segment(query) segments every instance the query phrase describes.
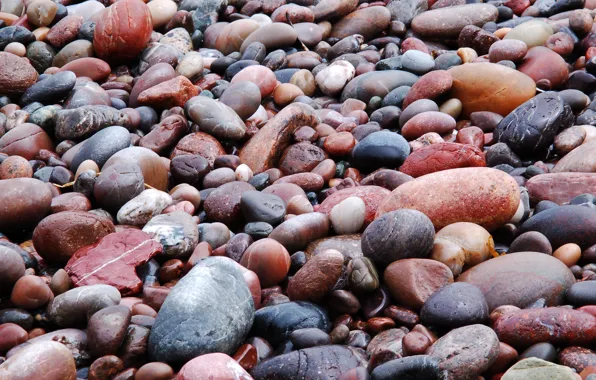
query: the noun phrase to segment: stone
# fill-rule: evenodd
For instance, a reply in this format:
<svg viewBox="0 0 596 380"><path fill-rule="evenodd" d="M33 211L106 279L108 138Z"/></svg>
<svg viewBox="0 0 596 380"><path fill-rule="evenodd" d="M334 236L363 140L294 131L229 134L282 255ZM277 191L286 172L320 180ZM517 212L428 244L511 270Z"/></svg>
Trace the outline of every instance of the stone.
<svg viewBox="0 0 596 380"><path fill-rule="evenodd" d="M540 46L536 46L529 49L517 68L521 72L531 77L536 83L538 87L544 90L551 90L559 88L567 79L569 74L569 70L564 59L554 51L546 47Z"/></svg>
<svg viewBox="0 0 596 380"><path fill-rule="evenodd" d="M355 68L349 61L337 61L324 68L316 74L315 79L316 83L321 91L326 95L331 96L339 95L342 91L347 83L353 79L355 74Z"/></svg>
<svg viewBox="0 0 596 380"><path fill-rule="evenodd" d="M172 198L165 192L155 189L147 189L123 205L118 212L117 219L120 224L126 224L138 226L145 225L154 216L159 214L168 206L172 203Z"/></svg>
<svg viewBox="0 0 596 380"><path fill-rule="evenodd" d="M244 136L245 130L244 122L235 112L235 111L222 102L217 102L207 97L200 96L193 98L185 104L185 110L191 119L198 124L201 130L212 135L217 138L224 139L240 139Z"/></svg>
<svg viewBox="0 0 596 380"><path fill-rule="evenodd" d="M282 221L286 213L286 204L280 197L274 194L268 194L252 190L243 192L241 196L240 205L245 220L249 222L260 221L275 225Z"/></svg>
<svg viewBox="0 0 596 380"><path fill-rule="evenodd" d="M61 327L70 327L79 324L83 324L96 312L107 307L119 304L121 297L120 293L117 288L109 285L101 284L77 287L55 297L50 303L47 308L48 317L52 322Z"/></svg>
<svg viewBox="0 0 596 380"><path fill-rule="evenodd" d="M533 344L541 342L549 342L555 345L589 345L596 333L596 317L585 312L566 308L548 307L546 308L521 310L505 314L494 323L494 329L500 340L516 348L526 348Z"/></svg>
<svg viewBox="0 0 596 380"><path fill-rule="evenodd" d="M515 238L515 240L511 243L509 248L508 253L521 252L527 251L534 252L540 252L544 253L548 255L552 255L552 247L550 243L546 237L539 232L535 231L530 231L521 234Z"/></svg>
<svg viewBox="0 0 596 380"><path fill-rule="evenodd" d="M185 212L181 211L175 211L170 213L155 216L143 227L142 231L150 235L152 239L159 242L163 248L162 255L170 259L175 258L186 258L191 255L198 243L199 239L199 234L196 223L193 221L192 216Z"/></svg>
<svg viewBox="0 0 596 380"><path fill-rule="evenodd" d="M314 16L317 22L326 20L339 18L347 15L356 9L358 4L355 0L344 1L332 0L323 0L316 4L313 10Z"/></svg>
<svg viewBox="0 0 596 380"><path fill-rule="evenodd" d="M507 40L501 40L497 41L490 46L488 53L490 62L497 63L504 60L508 60L516 62L522 59L526 54L528 50L528 46L523 41L512 39Z"/></svg>
<svg viewBox="0 0 596 380"><path fill-rule="evenodd" d="M576 371L578 373L582 373L586 368L593 367L596 363L596 354L592 350L585 348L581 347L571 346L572 347L567 347L561 350L558 355L558 360L559 364L569 367Z"/></svg>
<svg viewBox="0 0 596 380"><path fill-rule="evenodd" d="M10 95L16 95L24 92L35 83L38 77L38 73L28 61L13 54L4 52L0 52L0 93Z"/></svg>
<svg viewBox="0 0 596 380"><path fill-rule="evenodd" d="M0 339L0 349L3 353L9 350L15 346L20 345L28 339L27 331L18 325L11 323L4 323L0 325L0 333L2 333L2 339Z"/></svg>
<svg viewBox="0 0 596 380"><path fill-rule="evenodd" d="M555 250L566 243L574 243L585 249L595 244L592 231L596 218L596 214L592 209L577 205L569 205L545 210L533 216L521 225L520 232L537 231L546 236ZM564 224L565 230L560 229Z"/></svg>
<svg viewBox="0 0 596 380"><path fill-rule="evenodd" d="M372 133L356 144L352 151L352 157L360 169L372 171L381 167L387 167L394 168L400 166L404 161L410 152L410 148L405 139L398 134L388 131L381 131Z"/></svg>
<svg viewBox="0 0 596 380"><path fill-rule="evenodd" d="M287 220L275 228L268 237L277 241L287 248L289 252L293 253L306 247L310 242L327 236L329 228L329 220L326 215L319 213L308 213L299 215Z"/></svg>
<svg viewBox="0 0 596 380"><path fill-rule="evenodd" d="M77 380L75 361L70 351L64 344L50 341L30 345L20 350L14 355L9 358L0 365L0 377L9 379L20 380L35 378L41 378L49 380Z"/></svg>
<svg viewBox="0 0 596 380"><path fill-rule="evenodd" d="M467 4L465 5L456 6L440 9L436 9L424 12L416 16L412 21L412 26L413 31L425 37L444 38L457 38L462 29L468 25L473 25L481 27L486 23L492 21L496 21L498 16L498 11L496 7L490 4Z"/></svg>
<svg viewBox="0 0 596 380"><path fill-rule="evenodd" d="M23 105L27 105L34 102L46 103L59 101L65 98L70 92L74 88L76 77L74 73L69 71L62 71L34 84L25 91L21 98L20 103Z"/></svg>
<svg viewBox="0 0 596 380"><path fill-rule="evenodd" d="M580 146L584 141L587 135L586 131L583 127L579 126L574 126L560 132L555 138L554 143L555 150L561 157L569 153L574 149Z"/></svg>
<svg viewBox="0 0 596 380"><path fill-rule="evenodd" d="M241 206L241 197L244 192L254 190L253 186L245 182L239 181L232 181L234 182L229 182L212 191L205 201L204 206L205 211L210 220L225 223L231 223L237 221L242 213Z"/></svg>
<svg viewBox="0 0 596 380"><path fill-rule="evenodd" d="M314 304L307 302L299 301L297 302L289 302L261 308L255 312L255 316L254 321L250 335L262 337L275 346L287 339L293 331L306 328L317 328L328 333L331 329L331 324L325 310Z"/></svg>
<svg viewBox="0 0 596 380"><path fill-rule="evenodd" d="M568 203L575 197L582 194L591 193L596 193L596 174L592 173L575 173L559 172L555 173L542 174L534 176L527 181L525 186L528 190L531 202L536 203L545 200L551 201L561 205Z"/></svg>
<svg viewBox="0 0 596 380"><path fill-rule="evenodd" d="M333 208L346 199L352 197L357 197L364 201L365 211L364 225L367 226L374 220L375 214L379 204L391 193L388 190L378 186L359 186L342 189L330 195L322 202L316 212L324 213L330 216Z"/></svg>
<svg viewBox="0 0 596 380"><path fill-rule="evenodd" d="M527 358L518 362L508 369L502 377L503 380L536 380L548 378L554 378L564 380L571 380L576 379L571 369L567 367L536 358Z"/></svg>
<svg viewBox="0 0 596 380"><path fill-rule="evenodd" d="M53 46L57 48L61 48L70 42L76 39L78 33L84 21L83 17L76 15L69 15L57 22L49 31L45 39Z"/></svg>
<svg viewBox="0 0 596 380"><path fill-rule="evenodd" d="M187 135L180 140L172 152L171 159L175 158L176 156L188 154L189 155L198 155L208 160L209 164L212 166L217 157L226 153L219 141L210 135L202 132L196 132Z"/></svg>
<svg viewBox="0 0 596 380"><path fill-rule="evenodd" d="M93 46L95 51L100 58L113 61L123 60L127 60L135 58L140 54L150 40L151 34L153 28L151 18L151 14L149 9L141 0L126 0L119 3L115 3L102 13L102 17L97 22L95 28L93 42Z"/></svg>
<svg viewBox="0 0 596 380"><path fill-rule="evenodd" d="M391 14L387 8L378 6L373 6L354 11L334 24L331 33L331 37L341 39L356 34L362 35L365 40L370 40L381 32L386 29L390 22Z"/></svg>
<svg viewBox="0 0 596 380"><path fill-rule="evenodd" d="M391 91L401 86L411 86L419 79L416 75L405 71L397 70L386 70L382 71L374 71L365 73L357 76L345 86L340 99L343 102L348 99L353 98L368 103L370 99L376 96L383 98Z"/></svg>
<svg viewBox="0 0 596 380"><path fill-rule="evenodd" d="M348 197L332 208L329 214L330 221L335 232L339 235L357 233L362 227L364 222L366 210L366 206L363 200L357 197Z"/></svg>
<svg viewBox="0 0 596 380"><path fill-rule="evenodd" d="M135 83L131 92L130 93L129 106L134 107L138 107L138 96L146 90L163 82L170 80L176 77L176 73L170 64L163 62L157 63L149 68L144 72L142 74Z"/></svg>
<svg viewBox="0 0 596 380"><path fill-rule="evenodd" d="M131 320L131 310L127 307L123 305L118 305L105 308L93 314L89 320L87 330L88 342L88 348L91 354L96 357L116 354L122 343Z"/></svg>
<svg viewBox="0 0 596 380"><path fill-rule="evenodd" d="M341 374L349 371L354 368L365 365L365 361L359 352L348 347L336 345L307 348L282 355L274 357L256 366L251 372L252 376L257 379L264 379L273 378L283 380L287 380L294 379L298 377L309 378L319 378L323 373L330 378L339 378Z"/></svg>
<svg viewBox="0 0 596 380"><path fill-rule="evenodd" d="M588 281L578 282L572 285L571 286L566 293L566 298L569 303L575 306L579 306L592 305L596 302L593 298L594 286L596 282Z"/></svg>
<svg viewBox="0 0 596 380"><path fill-rule="evenodd" d="M26 178L14 178L0 181L0 193L3 194L3 201L0 207L0 228L4 233L17 232L34 227L40 221L50 212L52 193L46 184L36 179Z"/></svg>
<svg viewBox="0 0 596 380"><path fill-rule="evenodd" d="M502 305L511 305L519 307L528 307L541 298L545 299L546 306L556 306L563 302L565 293L575 281L571 271L560 261L554 257L537 252L518 252L488 260L477 265L458 276L458 281L469 283L476 286L484 293L491 311Z"/></svg>
<svg viewBox="0 0 596 380"><path fill-rule="evenodd" d="M25 263L17 251L7 246L0 246L0 261L3 265L0 265L0 285L2 285L2 289L1 293L8 293L12 288L14 284L17 280L25 275ZM4 324L4 322L0 317L0 322Z"/></svg>
<svg viewBox="0 0 596 380"><path fill-rule="evenodd" d="M87 212L75 211L67 211L50 215L42 220L35 229L33 235L33 243L39 255L50 262L67 262L74 253L81 248L95 243L102 238L109 234L115 232L113 223L107 219Z"/></svg>
<svg viewBox="0 0 596 380"><path fill-rule="evenodd" d="M481 150L473 146L455 143L439 143L427 146L413 152L408 156L399 170L404 173L416 178L428 174L445 170L466 167L482 167L486 166L485 158Z"/></svg>
<svg viewBox="0 0 596 380"><path fill-rule="evenodd" d="M263 26L262 26L251 33L245 38L240 47L240 51L242 54L251 43L257 41L262 43L266 47L267 51L273 51L277 48L280 48L292 45L296 40L297 34L294 28L284 23L274 22Z"/></svg>
<svg viewBox="0 0 596 380"><path fill-rule="evenodd" d="M444 379L453 380L472 380L489 368L497 358L499 351L499 339L493 330L488 327L483 325L476 324L458 328L452 330L434 343L427 352L428 355L438 361L441 372Z"/></svg>
<svg viewBox="0 0 596 380"><path fill-rule="evenodd" d="M102 284L108 284L114 286L125 296L135 294L141 290L142 284L135 271L136 267L144 264L156 255L162 252L162 246L147 234L141 231L133 229L129 229L110 234L101 239L96 243L82 248L75 252L68 262L65 268L75 286ZM119 276L113 276L116 272Z"/></svg>
<svg viewBox="0 0 596 380"><path fill-rule="evenodd" d="M273 286L284 280L288 273L291 264L290 255L283 245L274 240L269 238L265 238L252 243L246 250L239 261L241 265L256 273L263 288L264 287Z"/></svg>
<svg viewBox="0 0 596 380"><path fill-rule="evenodd" d="M505 143L515 152L520 155L529 156L543 151L551 145L558 131L572 126L574 122L573 112L570 107L563 102L562 98L555 93L547 92L538 95L518 107L503 119L497 126L494 133L497 140Z"/></svg>
<svg viewBox="0 0 596 380"><path fill-rule="evenodd" d="M407 0L394 0L387 3L387 8L390 12L392 21L399 21L403 22L407 26L409 26L413 19L420 14L428 10L429 6L429 2L425 0L405 1Z"/></svg>
<svg viewBox="0 0 596 380"><path fill-rule="evenodd" d="M46 305L53 295L47 284L39 277L31 275L25 275L17 280L13 287L10 299L15 306L25 309L35 309Z"/></svg>
<svg viewBox="0 0 596 380"><path fill-rule="evenodd" d="M129 127L131 122L130 116L123 112L109 106L93 105L80 107L76 109L59 110L54 118L55 125L56 137L61 140L72 139L79 139L87 137L104 128L114 125Z"/></svg>
<svg viewBox="0 0 596 380"><path fill-rule="evenodd" d="M463 105L462 116L466 117L476 111L490 111L505 116L535 95L535 83L531 78L524 74L502 65L491 63L470 63L465 65L455 66L447 70L453 78L453 84L449 95L460 100ZM444 9L449 12L453 7Z"/></svg>
<svg viewBox="0 0 596 380"><path fill-rule="evenodd" d="M420 312L421 321L424 325L435 326L441 328L455 328L475 324L481 324L487 321L489 314L488 305L482 292L476 287L467 283L457 282L445 286L432 294L425 302Z"/></svg>
<svg viewBox="0 0 596 380"><path fill-rule="evenodd" d="M149 88L140 93L137 98L137 104L151 106L158 108L163 108L182 107L192 98L198 95L198 90L187 77L180 76L167 80Z"/></svg>
<svg viewBox="0 0 596 380"><path fill-rule="evenodd" d="M333 250L329 250L311 258L288 282L287 293L289 297L292 301L319 301L330 292L339 279L343 271L344 256L340 252Z"/></svg>
<svg viewBox="0 0 596 380"><path fill-rule="evenodd" d="M385 270L384 277L384 281L392 296L401 304L416 310L421 309L425 302L439 289L453 282L453 274L450 269L446 265L434 260L426 259L406 259L392 262Z"/></svg>
<svg viewBox="0 0 596 380"><path fill-rule="evenodd" d="M568 172L580 172L589 173L594 172L594 163L596 159L595 155L591 153L594 146L596 146L596 141L587 141L576 148L560 159L552 170L553 173Z"/></svg>
<svg viewBox="0 0 596 380"><path fill-rule="evenodd" d="M422 76L412 87L408 92L403 101L403 108L405 109L409 105L417 100L424 99L434 99L444 94L450 90L453 82L451 75L446 70L434 70ZM408 3L405 1L398 0L391 3Z"/></svg>
<svg viewBox="0 0 596 380"><path fill-rule="evenodd" d="M224 380L251 380L253 379L240 364L226 354L220 353L209 353L197 357L187 362L180 370L176 376L181 380L199 380L207 376L212 376Z"/></svg>
<svg viewBox="0 0 596 380"><path fill-rule="evenodd" d="M139 146L149 149L158 154L163 154L169 152L187 132L188 124L186 119L179 115L172 115L163 119L161 122L139 141Z"/></svg>
<svg viewBox="0 0 596 380"><path fill-rule="evenodd" d="M243 120L250 118L257 110L261 103L261 95L259 87L251 82L245 81L232 84L228 87L220 97L219 101L230 108Z"/></svg>
<svg viewBox="0 0 596 380"><path fill-rule="evenodd" d="M129 131L125 128L117 126L112 126L101 130L85 141L73 158L70 165L71 170L76 172L80 164L87 160L91 160L96 163L99 167L103 166L110 157L117 152L130 146L131 140Z"/></svg>
<svg viewBox="0 0 596 380"><path fill-rule="evenodd" d="M452 223L465 221L479 224L489 231L508 222L518 209L520 196L518 186L511 176L495 169L485 168L461 168L447 170L422 176L413 181L407 182L395 189L392 193L379 207L377 211L377 217L394 210L401 208L408 208L420 211L427 215L434 224L436 230ZM418 197L419 189L424 189L425 198ZM493 212L487 213L486 209L493 209ZM492 188L487 187L489 183L493 184Z"/></svg>
<svg viewBox="0 0 596 380"><path fill-rule="evenodd" d="M45 131L37 125L29 123L23 123L12 129L0 137L0 152L9 155L17 155L29 160L33 160L39 154L40 150L45 149L50 151L54 151L54 145L51 139Z"/></svg>
<svg viewBox="0 0 596 380"><path fill-rule="evenodd" d="M94 196L99 206L108 211L116 214L120 208L129 201L139 195L144 190L144 177L139 166L133 163L128 163L122 162L103 169L95 182L94 191Z"/></svg>
<svg viewBox="0 0 596 380"><path fill-rule="evenodd" d="M419 378L432 379L436 379L440 378L440 370L437 360L427 355L415 355L391 360L380 365L374 369L371 374L371 379L376 380L388 380L397 378L404 379L414 379Z"/></svg>
<svg viewBox="0 0 596 380"><path fill-rule="evenodd" d="M175 285L163 304L157 316L149 338L148 350L150 358L171 363L183 363L198 356L215 352L232 354L244 339L253 324L254 306L250 291L236 263L229 258L217 257L209 257L197 263L190 272ZM221 324L222 319L227 321L225 329Z"/></svg>
<svg viewBox="0 0 596 380"><path fill-rule="evenodd" d="M516 26L505 34L504 40L510 40L508 39L518 40L524 42L529 49L536 46L544 46L547 40L554 32L552 27L548 24L539 20L530 20Z"/></svg>

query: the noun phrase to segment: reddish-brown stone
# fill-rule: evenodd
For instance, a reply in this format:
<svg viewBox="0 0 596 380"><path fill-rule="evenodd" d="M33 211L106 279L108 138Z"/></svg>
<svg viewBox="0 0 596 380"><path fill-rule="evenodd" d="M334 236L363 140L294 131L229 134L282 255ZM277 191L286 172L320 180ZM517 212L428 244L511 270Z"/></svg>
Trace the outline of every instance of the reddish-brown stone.
<svg viewBox="0 0 596 380"><path fill-rule="evenodd" d="M157 127L153 129L139 141L139 146L150 149L158 154L166 154L186 133L188 126L186 119L179 115L171 115L162 120Z"/></svg>
<svg viewBox="0 0 596 380"><path fill-rule="evenodd" d="M211 166L213 165L216 158L226 154L224 149L220 142L212 136L202 132L195 132L197 133L190 134L181 139L176 146L173 151L170 158L171 159L179 155L189 154L194 155L194 154L199 155L208 160Z"/></svg>
<svg viewBox="0 0 596 380"><path fill-rule="evenodd" d="M541 309L527 309L502 315L494 324L494 329L500 340L516 348L525 348L533 344L543 342L549 342L557 346L565 346L570 344L581 345L592 345L596 338L596 317L588 313L566 308L549 307Z"/></svg>
<svg viewBox="0 0 596 380"><path fill-rule="evenodd" d="M308 142L301 142L290 146L283 152L279 162L279 167L285 175L287 175L311 171L321 162L327 158L327 156L321 148Z"/></svg>
<svg viewBox="0 0 596 380"><path fill-rule="evenodd" d="M249 246L243 255L240 264L250 270L257 274L263 288L277 284L285 278L290 268L290 257L288 252L283 245L272 239L266 238L258 241Z"/></svg>
<svg viewBox="0 0 596 380"><path fill-rule="evenodd" d="M294 301L317 301L322 299L333 287L337 282L342 273L344 257L341 253L335 250L329 250L312 257L289 281L287 291L289 298Z"/></svg>
<svg viewBox="0 0 596 380"><path fill-rule="evenodd" d="M424 75L411 87L403 101L403 107L404 109L410 104L417 100L424 99L434 99L449 91L451 88L453 80L448 71L442 70L435 70Z"/></svg>
<svg viewBox="0 0 596 380"><path fill-rule="evenodd" d="M37 125L29 123L23 123L12 129L5 134L0 139L0 153L4 153L8 155L18 155L23 157L28 160L33 160L39 154L40 150L45 149L50 151L54 151L54 146L51 139L45 131Z"/></svg>
<svg viewBox="0 0 596 380"><path fill-rule="evenodd" d="M124 364L122 360L116 356L112 355L107 355L99 358L93 362L89 368L88 377L89 380L99 380L112 379L119 373L124 369Z"/></svg>
<svg viewBox="0 0 596 380"><path fill-rule="evenodd" d="M147 89L139 94L137 100L139 104L168 109L176 106L183 107L188 100L193 97L198 95L198 89L194 86L190 80L183 76L177 76L177 77L167 80Z"/></svg>
<svg viewBox="0 0 596 380"><path fill-rule="evenodd" d="M412 140L420 137L429 132L434 132L443 135L452 132L456 126L456 122L454 118L445 113L434 111L428 111L416 115L406 122L402 128L401 133L406 140Z"/></svg>
<svg viewBox="0 0 596 380"><path fill-rule="evenodd" d="M545 46L537 46L530 48L517 68L518 70L532 78L536 83L539 88L546 90L556 89L567 80L569 72L566 61L561 56Z"/></svg>
<svg viewBox="0 0 596 380"><path fill-rule="evenodd" d="M243 368L248 371L249 370L256 366L258 361L257 350L253 345L249 344L244 344L237 350L233 357L234 360Z"/></svg>
<svg viewBox="0 0 596 380"><path fill-rule="evenodd" d="M567 347L561 350L558 355L558 364L564 365L573 369L578 373L582 372L586 367L596 366L596 353L590 349L582 347L573 346L571 347Z"/></svg>
<svg viewBox="0 0 596 380"><path fill-rule="evenodd" d="M149 235L139 230L129 229L124 231L111 234L103 238L96 244L81 248L71 258L65 268L75 286L99 284L106 284L114 286L125 296L135 294L141 290L142 282L138 277L135 270L136 267L145 263L162 251L162 244L151 239Z"/></svg>
<svg viewBox="0 0 596 380"><path fill-rule="evenodd" d="M430 218L437 230L447 225L457 222L470 222L479 224L490 231L508 222L513 216L519 207L520 195L519 188L516 181L509 175L496 169L475 167L446 170L426 175L405 183L394 190L391 194L379 207L376 213L377 217L394 210L402 208L415 209L424 213Z"/></svg>
<svg viewBox="0 0 596 380"><path fill-rule="evenodd" d="M100 58L112 61L135 59L142 51L149 41L153 30L151 15L148 7L140 0L121 0L116 2L102 12L96 24L94 34L93 46L96 53Z"/></svg>
<svg viewBox="0 0 596 380"><path fill-rule="evenodd" d="M51 215L43 219L36 227L33 234L33 243L40 256L49 261L54 262L67 262L75 252L81 248L95 243L107 235L116 232L113 223L108 219L91 213L79 211L66 211Z"/></svg>
<svg viewBox="0 0 596 380"><path fill-rule="evenodd" d="M91 203L88 198L84 195L76 192L70 193L65 193L52 198L51 205L51 213L57 213L65 211L89 211L91 208Z"/></svg>
<svg viewBox="0 0 596 380"><path fill-rule="evenodd" d="M467 167L486 167L486 162L483 153L477 148L467 145L455 143L439 143L422 148L412 153L408 156L399 170L404 173L416 178L428 174L444 170Z"/></svg>
<svg viewBox="0 0 596 380"><path fill-rule="evenodd" d="M22 58L13 54L5 52L0 52L0 93L8 95L16 95L22 93L36 82L38 75L37 71L33 67L26 58Z"/></svg>
<svg viewBox="0 0 596 380"><path fill-rule="evenodd" d="M426 259L405 259L396 261L387 267L384 274L384 281L393 297L402 305L408 306L415 310L419 310L427 299L438 289L453 282L453 274L449 268L444 264L434 260Z"/></svg>
<svg viewBox="0 0 596 380"><path fill-rule="evenodd" d="M274 182L274 184L289 183L295 184L302 188L306 192L314 191L318 191L322 189L325 183L323 177L315 173L309 173L299 173L286 176L283 177Z"/></svg>
<svg viewBox="0 0 596 380"><path fill-rule="evenodd" d="M551 173L538 175L531 178L527 181L525 186L528 190L530 196L530 200L534 203L544 200L548 200L560 204L568 203L577 195L589 193L589 194L596 193L596 173L583 173L562 172L558 173Z"/></svg>
<svg viewBox="0 0 596 380"><path fill-rule="evenodd" d="M482 151L484 144L484 133L481 128L474 126L466 127L458 131L456 138L456 142L463 144L470 145L475 147Z"/></svg>
<svg viewBox="0 0 596 380"><path fill-rule="evenodd" d="M0 202L0 230L4 233L35 227L50 211L52 196L52 192L49 185L36 179L26 178L17 178L0 181L0 194L2 194L2 202Z"/></svg>
<svg viewBox="0 0 596 380"><path fill-rule="evenodd" d="M3 354L12 348L27 341L28 337L27 331L20 326L13 323L5 323L0 325L0 353Z"/></svg>
<svg viewBox="0 0 596 380"><path fill-rule="evenodd" d="M384 188L377 186L358 186L342 189L332 194L323 201L317 211L318 212L324 213L329 216L332 208L347 198L353 196L361 198L364 202L366 211L364 225L366 226L374 220L377 209L380 203L384 201L390 194L390 191Z"/></svg>
<svg viewBox="0 0 596 380"><path fill-rule="evenodd" d="M51 28L47 34L46 39L50 44L59 49L66 45L68 43L76 39L80 28L85 20L81 15L68 15L62 19Z"/></svg>
<svg viewBox="0 0 596 380"><path fill-rule="evenodd" d="M61 67L59 71L73 71L77 77L88 77L94 81L98 82L104 80L111 72L110 64L100 59L92 57L86 57L74 60Z"/></svg>

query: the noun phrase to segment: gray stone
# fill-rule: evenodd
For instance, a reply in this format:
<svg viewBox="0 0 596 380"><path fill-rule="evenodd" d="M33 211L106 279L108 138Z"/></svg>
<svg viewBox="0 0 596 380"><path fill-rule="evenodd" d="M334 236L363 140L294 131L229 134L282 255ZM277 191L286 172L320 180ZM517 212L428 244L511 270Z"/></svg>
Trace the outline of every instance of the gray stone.
<svg viewBox="0 0 596 380"><path fill-rule="evenodd" d="M188 258L192 253L199 241L199 234L197 226L193 220L191 215L182 211L176 211L174 212L155 216L144 226L143 231L147 233L155 240L161 243L163 247L163 255L169 259L178 258Z"/></svg>
<svg viewBox="0 0 596 380"><path fill-rule="evenodd" d="M233 109L221 102L219 102L204 96L198 96L191 99L186 103L185 108L186 112L192 121L199 125L200 130L220 139L240 139L244 136L246 128L244 123Z"/></svg>
<svg viewBox="0 0 596 380"><path fill-rule="evenodd" d="M196 264L191 271L172 288L157 316L149 338L148 350L151 360L168 362L174 364L182 364L200 355L216 352L221 352L231 355L243 341L251 327L254 317L254 305L252 295L236 262L226 257L208 257Z"/></svg>
<svg viewBox="0 0 596 380"><path fill-rule="evenodd" d="M424 303L420 313L421 322L426 326L435 326L445 328L450 328L459 327L472 324L483 323L488 319L489 314L489 310L487 302L482 292L476 286L466 283L461 282L449 284L438 290Z"/></svg>
<svg viewBox="0 0 596 380"><path fill-rule="evenodd" d="M149 221L153 216L158 215L168 206L172 203L172 198L168 193L155 189L146 189L140 194L129 201L121 207L117 214L117 219L120 224L125 224L137 226L142 226L149 222Z"/></svg>
<svg viewBox="0 0 596 380"><path fill-rule="evenodd" d="M576 378L571 368L546 361L536 358L529 358L520 361L514 365L503 375L502 380L573 380Z"/></svg>
<svg viewBox="0 0 596 380"><path fill-rule="evenodd" d="M31 103L38 102L44 104L52 104L57 103L66 98L75 85L76 81L76 75L71 71L63 71L47 77L28 88L22 96L20 102L22 107Z"/></svg>
<svg viewBox="0 0 596 380"><path fill-rule="evenodd" d="M286 206L284 201L278 196L274 194L269 194L257 191L244 191L241 196L241 201L240 205L246 221L251 222L264 222L275 225L282 221L286 213Z"/></svg>
<svg viewBox="0 0 596 380"><path fill-rule="evenodd" d="M118 126L112 126L98 132L88 139L72 159L70 167L73 172L76 172L80 164L86 160L92 160L101 168L110 157L115 153L130 146L131 140L129 131L125 128Z"/></svg>
<svg viewBox="0 0 596 380"><path fill-rule="evenodd" d="M421 51L415 50L407 50L401 57L401 65L403 69L419 75L424 74L428 72L434 68L434 61L432 57L428 54Z"/></svg>
<svg viewBox="0 0 596 380"><path fill-rule="evenodd" d="M107 307L119 304L121 297L120 293L117 288L109 285L97 284L77 287L55 297L53 301L47 306L47 312L50 320L57 325L61 327L71 327L80 324L85 324L88 318L96 312Z"/></svg>
<svg viewBox="0 0 596 380"><path fill-rule="evenodd" d="M392 0L387 6L387 8L390 12L392 21L400 21L407 25L409 25L415 16L427 10L428 10L428 0Z"/></svg>
<svg viewBox="0 0 596 380"><path fill-rule="evenodd" d="M131 120L130 116L123 112L108 106L85 106L74 109L64 110L58 111L54 119L56 136L59 140L72 139L77 140L88 136L104 128L115 125L126 127L131 126Z"/></svg>
<svg viewBox="0 0 596 380"><path fill-rule="evenodd" d="M386 362L380 365L373 370L371 374L371 380L391 380L395 379L406 380L417 380L421 379L430 380L436 380L440 379L440 372L438 362L434 359L426 355L416 355L397 359Z"/></svg>

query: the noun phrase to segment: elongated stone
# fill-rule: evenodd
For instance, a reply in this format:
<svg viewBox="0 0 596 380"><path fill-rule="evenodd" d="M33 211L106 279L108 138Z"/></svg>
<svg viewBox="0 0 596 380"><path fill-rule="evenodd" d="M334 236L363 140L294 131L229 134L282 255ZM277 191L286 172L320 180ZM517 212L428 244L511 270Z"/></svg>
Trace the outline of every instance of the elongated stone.
<svg viewBox="0 0 596 380"><path fill-rule="evenodd" d="M201 130L219 139L228 139L237 140L243 138L246 129L243 121L233 109L223 103L204 96L198 96L189 100L185 106L185 111L194 122L199 125Z"/></svg>
<svg viewBox="0 0 596 380"><path fill-rule="evenodd" d="M354 98L362 101L366 103L374 96L378 96L382 98L395 88L402 86L412 86L419 78L415 75L406 71L392 70L386 70L384 71L375 71L359 75L350 81L344 88L341 97L342 102L350 98Z"/></svg>
<svg viewBox="0 0 596 380"><path fill-rule="evenodd" d="M115 125L129 128L132 123L130 116L123 112L108 106L84 106L76 109L64 110L59 110L54 118L56 137L61 140L70 139L82 139L104 128Z"/></svg>
<svg viewBox="0 0 596 380"><path fill-rule="evenodd" d="M525 183L529 193L530 199L533 203L537 203L543 200L548 200L562 205L570 202L575 197L582 194L596 194L596 173L576 173L558 172L538 175L531 178Z"/></svg>

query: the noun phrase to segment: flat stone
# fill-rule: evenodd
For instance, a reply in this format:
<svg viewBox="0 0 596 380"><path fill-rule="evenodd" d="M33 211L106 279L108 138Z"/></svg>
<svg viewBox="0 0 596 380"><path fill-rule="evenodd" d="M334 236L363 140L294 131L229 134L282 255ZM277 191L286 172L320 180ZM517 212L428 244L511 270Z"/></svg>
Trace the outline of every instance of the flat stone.
<svg viewBox="0 0 596 380"><path fill-rule="evenodd" d="M327 236L329 229L329 220L327 216L320 213L313 212L299 215L285 221L274 229L269 236L269 238L276 240L285 247L292 253L304 248L313 241Z"/></svg>
<svg viewBox="0 0 596 380"><path fill-rule="evenodd" d="M482 167L486 166L485 158L481 150L473 146L455 143L439 143L427 146L413 152L408 156L399 170L404 173L416 178L428 174L445 170L467 167Z"/></svg>
<svg viewBox="0 0 596 380"><path fill-rule="evenodd" d="M162 245L151 239L149 235L139 230L128 229L123 231L107 235L95 244L81 248L69 260L65 268L75 286L79 286L99 284L109 284L118 289L124 296L138 293L141 289L142 283L135 271L136 267L144 264L162 251ZM112 274L118 273L117 278Z"/></svg>
<svg viewBox="0 0 596 380"><path fill-rule="evenodd" d="M368 103L372 97L377 96L383 98L391 91L401 86L412 86L419 78L415 75L406 71L394 70L385 70L383 71L374 71L362 74L357 76L348 83L344 88L340 100L343 102L349 98L353 98Z"/></svg>
<svg viewBox="0 0 596 380"><path fill-rule="evenodd" d="M427 355L415 355L389 361L380 365L373 370L370 377L375 380L389 380L397 378L401 378L405 379L412 378L420 378L437 379L441 377L439 366L437 360Z"/></svg>
<svg viewBox="0 0 596 380"><path fill-rule="evenodd" d="M173 288L159 311L152 328L148 347L149 355L152 360L174 363L183 363L200 355L216 352L232 354L245 338L253 323L254 313L254 305L250 291L236 263L229 258L219 257L210 257L200 261ZM226 320L225 329L221 324L221 320Z"/></svg>
<svg viewBox="0 0 596 380"><path fill-rule="evenodd" d="M273 23L262 26L251 33L244 40L240 47L240 51L242 54L251 43L257 41L262 43L266 47L267 51L273 51L277 48L280 48L293 45L297 38L297 32L289 24L275 22Z"/></svg>
<svg viewBox="0 0 596 380"><path fill-rule="evenodd" d="M576 172L591 173L596 171L596 154L593 153L596 146L596 141L587 141L574 149L558 161L554 168L551 170L555 173L566 172Z"/></svg>
<svg viewBox="0 0 596 380"><path fill-rule="evenodd" d="M102 129L113 125L117 125L127 127L131 126L131 120L129 115L112 107L95 105L80 107L76 109L62 110L58 111L54 119L57 138L61 140L70 139L76 140L87 137Z"/></svg>
<svg viewBox="0 0 596 380"><path fill-rule="evenodd" d="M596 194L596 173L576 173L558 172L554 173L542 174L534 176L527 181L525 186L528 190L531 202L537 203L543 200L551 201L561 205L568 203L575 197L582 194Z"/></svg>

